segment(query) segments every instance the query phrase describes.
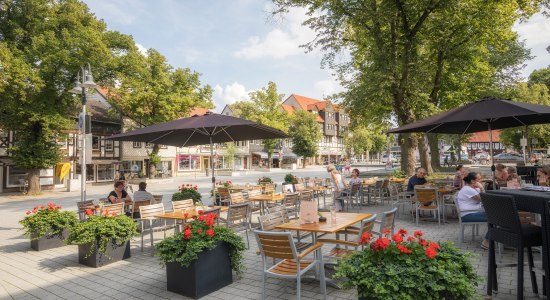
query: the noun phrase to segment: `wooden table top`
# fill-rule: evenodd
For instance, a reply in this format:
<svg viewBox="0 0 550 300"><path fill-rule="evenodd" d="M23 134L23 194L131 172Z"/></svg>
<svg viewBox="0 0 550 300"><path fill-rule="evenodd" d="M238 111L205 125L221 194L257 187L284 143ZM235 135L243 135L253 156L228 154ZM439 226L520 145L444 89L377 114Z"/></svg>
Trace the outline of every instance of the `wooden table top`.
<svg viewBox="0 0 550 300"><path fill-rule="evenodd" d="M241 185L234 185L229 188L231 190L253 190L254 188L254 186L250 185L251 186Z"/></svg>
<svg viewBox="0 0 550 300"><path fill-rule="evenodd" d="M220 208L220 212L224 212L228 211L228 206L215 206L213 207L204 207L206 208L196 207L195 209L183 210L177 210L173 212L166 213L158 215L156 217L165 219L186 220L195 217L199 216L198 211L200 210L204 210L202 211Z"/></svg>
<svg viewBox="0 0 550 300"><path fill-rule="evenodd" d="M282 193L277 193L275 194L264 194L252 197L250 197L249 201L279 201L284 199L285 195Z"/></svg>
<svg viewBox="0 0 550 300"><path fill-rule="evenodd" d="M327 222L320 222L304 224L301 224L300 220L294 220L290 222L276 226L279 229L292 230L312 232L331 233L335 233L363 220L372 216L372 214L366 213L336 213L336 221L334 224L331 220L330 212L321 212L322 215L327 218Z"/></svg>
<svg viewBox="0 0 550 300"><path fill-rule="evenodd" d="M389 179L390 181L391 182L395 182L402 183L406 181L406 179L404 178L393 178Z"/></svg>
<svg viewBox="0 0 550 300"><path fill-rule="evenodd" d="M326 187L320 186L322 187L307 187L303 190L308 191L325 191L329 189L330 188Z"/></svg>

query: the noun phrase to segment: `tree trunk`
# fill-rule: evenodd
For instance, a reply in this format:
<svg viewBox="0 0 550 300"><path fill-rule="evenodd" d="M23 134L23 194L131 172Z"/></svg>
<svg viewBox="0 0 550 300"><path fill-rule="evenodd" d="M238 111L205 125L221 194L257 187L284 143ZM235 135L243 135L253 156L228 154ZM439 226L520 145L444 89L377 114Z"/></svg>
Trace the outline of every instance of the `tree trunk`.
<svg viewBox="0 0 550 300"><path fill-rule="evenodd" d="M27 194L30 195L36 195L40 194L41 190L40 179L40 169L30 169L28 173L28 178L27 176L28 184L28 189Z"/></svg>
<svg viewBox="0 0 550 300"><path fill-rule="evenodd" d="M305 157L303 157L303 167L305 170L307 162L307 158Z"/></svg>
<svg viewBox="0 0 550 300"><path fill-rule="evenodd" d="M430 162L430 157L428 151L427 143L425 134L422 134L418 141L418 146L420 159L421 167L425 169L426 170L428 174L432 174L433 172L432 166Z"/></svg>
<svg viewBox="0 0 550 300"><path fill-rule="evenodd" d="M416 165L415 153L416 143L416 139L413 134L408 133L404 133L399 135L399 143L401 150L401 170L405 172L406 174L410 175L414 174Z"/></svg>
<svg viewBox="0 0 550 300"><path fill-rule="evenodd" d="M431 160L432 170L436 170L440 168L441 164L440 157L439 149L439 145L437 137L437 134L433 133L428 133L427 136L428 144L430 148L431 156Z"/></svg>

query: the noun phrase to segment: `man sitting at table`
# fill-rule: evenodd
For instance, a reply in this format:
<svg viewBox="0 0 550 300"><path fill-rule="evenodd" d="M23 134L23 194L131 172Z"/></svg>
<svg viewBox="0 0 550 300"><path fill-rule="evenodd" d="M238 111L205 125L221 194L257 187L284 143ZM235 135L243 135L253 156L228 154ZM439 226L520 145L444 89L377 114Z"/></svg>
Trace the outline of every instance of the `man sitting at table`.
<svg viewBox="0 0 550 300"><path fill-rule="evenodd" d="M407 187L407 191L414 191L415 186L416 187L426 187L427 185L427 180L425 179L426 171L424 168L419 168L416 172L416 174L409 178L408 184Z"/></svg>
<svg viewBox="0 0 550 300"><path fill-rule="evenodd" d="M147 200L151 200L154 198L152 194L151 193L146 191L147 184L145 183L147 182L140 182L139 185L139 190L134 193L133 195L134 201L138 202L141 201Z"/></svg>

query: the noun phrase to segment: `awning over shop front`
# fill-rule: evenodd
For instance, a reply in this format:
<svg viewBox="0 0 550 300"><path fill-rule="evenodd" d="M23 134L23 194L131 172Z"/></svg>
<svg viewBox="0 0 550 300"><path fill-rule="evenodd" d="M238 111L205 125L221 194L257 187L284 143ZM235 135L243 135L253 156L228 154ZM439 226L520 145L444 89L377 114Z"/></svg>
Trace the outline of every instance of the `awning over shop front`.
<svg viewBox="0 0 550 300"><path fill-rule="evenodd" d="M302 157L297 156L295 153L291 152L287 153L285 153L283 154L283 158L297 159Z"/></svg>
<svg viewBox="0 0 550 300"><path fill-rule="evenodd" d="M254 155L256 155L260 156L261 159L267 159L268 157L268 153L264 152L253 152Z"/></svg>

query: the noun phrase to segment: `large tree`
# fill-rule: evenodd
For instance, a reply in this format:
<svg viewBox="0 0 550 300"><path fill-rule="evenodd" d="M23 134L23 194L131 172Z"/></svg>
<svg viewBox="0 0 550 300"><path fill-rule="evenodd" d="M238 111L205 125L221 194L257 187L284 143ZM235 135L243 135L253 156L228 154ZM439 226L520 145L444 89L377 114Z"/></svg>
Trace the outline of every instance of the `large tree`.
<svg viewBox="0 0 550 300"><path fill-rule="evenodd" d="M0 107L0 129L16 131L15 147L10 150L16 164L29 169L29 193L34 194L40 191L39 170L53 166L61 157L54 143L60 131L69 129L74 124L79 108L79 101L73 98L68 92L82 64L91 63L96 81L107 85L114 82L114 72L124 68L126 57L137 49L131 37L107 30L105 23L96 19L84 3L74 0L5 0L0 3L0 96L2 103Z"/></svg>
<svg viewBox="0 0 550 300"><path fill-rule="evenodd" d="M336 70L347 90L343 95L346 105L351 107L352 117L375 122L392 119L401 125L413 122L436 111L462 103L466 97L450 98L465 90L451 85L451 81L458 84L470 82L469 74L480 74L472 77L484 79L481 83L492 84L507 69L501 55L495 59L493 53L507 53L519 49L518 58L523 53L516 36L511 30L512 23L521 16L520 12L533 13L541 2L464 0L428 0L414 1L392 0L333 1L297 0L273 0L280 7L278 13L294 6L307 7L310 18L304 23L317 31L317 39L307 45L311 49L317 46L326 52L324 62ZM402 151L402 169L410 174L415 167L414 150L418 144L415 134L401 134L398 140ZM420 150L423 165L428 165L427 148L422 139ZM341 52L349 53L350 60L341 62ZM492 43L484 44L491 37L495 38ZM449 95L442 94L442 90L447 90ZM466 100L476 99L477 95Z"/></svg>
<svg viewBox="0 0 550 300"><path fill-rule="evenodd" d="M127 59L134 62L130 69L118 73L118 81L117 88L113 88L109 93L112 104L116 111L121 113L139 127L161 123L185 117L190 110L195 107L213 108L212 100L212 89L209 85L201 86L200 79L200 74L187 68L174 68L169 64L164 56L154 49L149 49L145 56L139 53ZM155 170L155 162L161 159L158 155L159 145L155 143L150 155L151 169L150 175L154 176Z"/></svg>
<svg viewBox="0 0 550 300"><path fill-rule="evenodd" d="M290 126L288 130L293 144L292 151L296 154L303 157L303 166L305 169L307 157L316 157L318 150L318 143L323 136L315 115L303 110L300 110L293 114L291 118Z"/></svg>
<svg viewBox="0 0 550 300"><path fill-rule="evenodd" d="M242 118L260 123L287 132L289 123L287 113L281 110L281 105L284 95L277 92L277 85L273 82L269 82L267 86L259 90L249 93L250 101L243 101L235 103L231 107L238 109L238 115ZM272 162L271 162L273 153L280 139L266 139L264 142L264 146L268 153L269 167L271 167Z"/></svg>

